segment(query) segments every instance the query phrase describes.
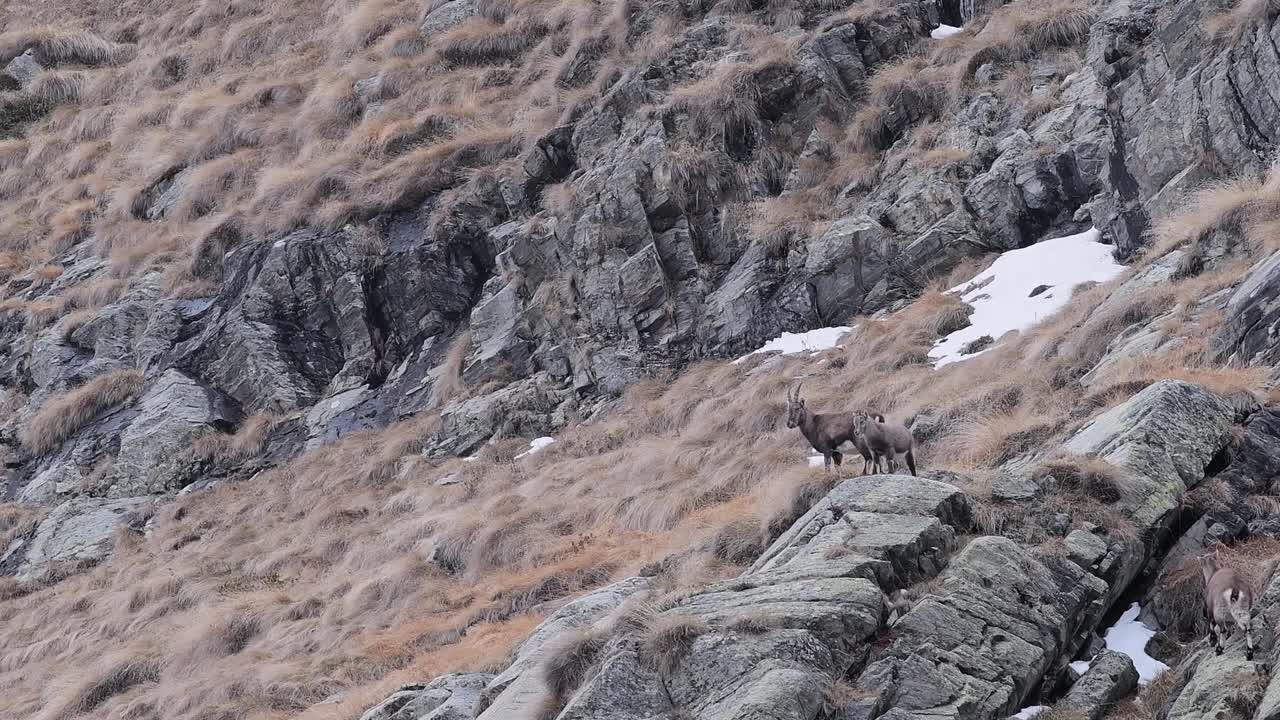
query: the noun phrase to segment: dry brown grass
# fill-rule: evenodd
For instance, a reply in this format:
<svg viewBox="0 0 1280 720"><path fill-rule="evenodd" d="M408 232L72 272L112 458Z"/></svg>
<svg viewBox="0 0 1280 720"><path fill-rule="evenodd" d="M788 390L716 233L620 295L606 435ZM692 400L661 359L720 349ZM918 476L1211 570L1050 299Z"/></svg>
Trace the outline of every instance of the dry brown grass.
<svg viewBox="0 0 1280 720"><path fill-rule="evenodd" d="M1280 4L1274 0L1235 0L1231 8L1210 18L1207 23L1206 30L1215 41L1225 44L1238 42L1248 29L1260 22L1269 22L1280 14Z"/></svg>
<svg viewBox="0 0 1280 720"><path fill-rule="evenodd" d="M143 387L143 372L136 370L119 370L106 373L67 393L48 400L20 430L20 439L24 447L39 454L45 453L59 445L102 412L131 398Z"/></svg>
<svg viewBox="0 0 1280 720"><path fill-rule="evenodd" d="M497 669L553 603L643 570L678 590L734 575L839 480L806 467L804 440L781 425L788 378L803 373L816 411L871 405L898 419L925 410L941 419L936 436L921 444L921 468L973 472L978 497L993 465L1037 443L1055 443L1092 413L1126 398L1155 377L1212 369L1182 367L1180 356L1134 370L1138 378L1088 394L1070 379L1123 327L1169 308L1167 298L1147 298L1118 318L1089 320L1106 287L1083 293L1062 313L992 353L936 371L927 365L927 350L966 311L952 298L932 292L888 323L865 321L845 348L818 358L788 358L779 371L751 374L757 363L704 363L631 389L619 409L593 424L568 427L544 453L515 462L522 438L495 443L472 462L429 460L420 451L440 420L426 417L375 433L358 433L256 477L192 494L159 514L153 533L87 573L0 599L0 686L14 715L44 717L83 708L88 696L94 716L208 717L212 709L233 717L354 719L398 684L459 670ZM248 234L389 207L478 178L600 90L595 80L657 54L687 21L669 16L647 37L626 39L614 24L598 77L571 93L556 89L561 47L578 47L604 25L592 17L563 19L574 3L485 3L485 16L449 34L444 51L417 43L413 2L263 6L246 16L210 0L137 15L138 60L59 72L89 72L80 99L25 127L25 139L0 144L0 213L25 218L2 229L0 271L9 275L48 261L50 250L92 238L116 266L118 280L68 293L65 303L33 312L43 322L117 298L130 272L164 261L183 264L171 288L216 281L218 270L199 267L201 257L221 257L217 228L234 221ZM688 114L698 135L675 142L664 164L681 207L700 209L739 195L764 168L726 161L722 148L755 119L747 74L790 62L788 47L770 44L746 62L726 62L705 85L684 88L653 111ZM975 49L968 31L905 65L885 67L871 85L875 109L911 108L917 126L953 102L954 75ZM809 170L817 203L868 189L882 160L866 142L888 118L869 111L857 128L829 122L833 153ZM135 200L155 178L184 163L192 168L173 213L159 222L133 217ZM259 450L272 421L257 418L234 436L212 435L192 450L232 463ZM668 627L650 627L653 663L672 664L701 628L676 614ZM803 235L811 198L770 202L769 235ZM1072 515L1124 537L1126 518L1096 500L1050 497L1044 503L1074 503ZM980 529L1013 533L1035 510L983 504ZM377 115L362 109L350 83L385 72ZM546 189L545 203L565 220L573 213L572 182ZM1064 14L1033 42L1051 44L1075 39L1078 22ZM159 675L96 673L121 662L158 663ZM44 193L73 172L92 198ZM467 353L460 340L441 367L442 378L457 378ZM453 381L439 383L438 405L468 390ZM85 13L113 24L116 10L85 1ZM1169 291L1195 294L1207 289L1180 278ZM789 23L786 7L770 6L770 22ZM1022 2L999 8L996 16L1042 5ZM917 133L922 147L937 147L928 128ZM454 472L464 481L439 487L433 482ZM528 113L528 96L537 94L547 105ZM29 530L31 517L12 522L14 533ZM759 631L760 622L744 619L738 631Z"/></svg>
<svg viewBox="0 0 1280 720"><path fill-rule="evenodd" d="M432 416L374 433L358 433L250 480L195 493L158 517L152 535L90 572L49 587L26 588L2 605L7 652L0 654L0 674L19 713L49 707L39 688L69 665L94 668L104 647L161 659L162 677L102 702L104 713L145 698L167 717L186 718L211 705L330 718L355 718L398 681L419 680L447 671L500 667L510 648L542 617L546 604L646 570L673 589L702 587L707 581L735 575L840 479L807 467L808 450L799 434L782 427L788 378L802 373L815 411L868 406L900 419L925 409L939 419L938 433L920 444L920 467L971 472L970 494L981 502L995 463L1024 448L1061 441L1088 414L1137 392L1141 384L1120 385L1091 401L1077 384L1053 382L1062 362L1077 360L1063 340L1078 336L1108 288L1079 294L1060 315L1008 342L1007 348L935 371L919 360L957 313L955 299L933 292L886 323L863 319L843 349L817 358L789 357L778 372L752 372L761 359L734 365L710 361L630 389L619 409L591 425L568 427L542 454L514 461L527 442L516 438L495 443L472 462L427 460L421 445L440 425ZM1094 522L1120 541L1133 537L1132 525L1118 509L1074 491L1042 499L1055 512L1067 507L1074 526ZM979 530L1039 542L1024 528L1042 524L1041 508L998 504L979 502ZM217 435L196 443L203 453L239 458L257 449L269 420L258 418L233 437ZM655 664L673 663L697 626L678 622L670 633L654 633ZM133 633L144 622L150 637L182 637L153 648ZM344 700L333 706L312 706L340 689ZM463 482L437 487L434 481L454 472ZM59 630L46 625L50 612L68 620ZM1180 293L1197 279L1170 282L1169 292Z"/></svg>
<svg viewBox="0 0 1280 720"><path fill-rule="evenodd" d="M1080 457L1070 458L1060 457L1042 465L1037 473L1052 478L1060 489L1070 494L1082 494L1105 504L1134 499L1134 485L1131 479L1127 478L1124 471L1097 457Z"/></svg>
<svg viewBox="0 0 1280 720"><path fill-rule="evenodd" d="M960 89L970 82L979 67L988 63L996 64L1017 62L1050 50L1078 45L1088 37L1088 30L1097 16L1097 8L1088 0L1028 0L1012 4L991 15L985 26L965 48L966 58L960 63L956 78Z"/></svg>
<svg viewBox="0 0 1280 720"><path fill-rule="evenodd" d="M543 677L549 692L549 700L557 713L587 677L608 638L587 628L569 631L558 637L547 651L542 667Z"/></svg>
<svg viewBox="0 0 1280 720"><path fill-rule="evenodd" d="M189 448L188 453L191 457L204 460L210 460L223 464L229 464L250 458L260 453L265 446L271 430L282 419L265 413L247 418L233 434L215 433L201 437Z"/></svg>
<svg viewBox="0 0 1280 720"><path fill-rule="evenodd" d="M1190 558L1177 567L1171 569L1160 578L1159 583L1164 609L1170 619L1168 630L1186 635L1199 636L1206 634L1208 630L1204 616L1204 582L1198 558ZM1220 567L1234 569L1250 582L1259 594L1265 589L1260 585L1267 579L1261 576L1270 567L1268 563L1280 556L1280 541L1271 538L1259 537L1231 547L1218 547L1209 551L1217 553Z"/></svg>
<svg viewBox="0 0 1280 720"><path fill-rule="evenodd" d="M697 638L708 630L705 622L692 616L675 613L668 613L657 617L646 628L641 640L642 660L652 669L665 675L671 674Z"/></svg>
<svg viewBox="0 0 1280 720"><path fill-rule="evenodd" d="M1280 165L1273 165L1265 177L1239 177L1212 183L1196 191L1179 211L1156 220L1151 229L1151 248L1143 255L1147 263L1158 259L1173 249L1187 246L1194 255L1199 244L1208 240L1216 233L1233 233L1257 241L1259 247L1249 249L1254 252L1274 251L1278 245L1270 233L1249 237L1247 231L1248 226L1255 226L1280 214L1280 203L1277 199L1277 191L1280 187Z"/></svg>

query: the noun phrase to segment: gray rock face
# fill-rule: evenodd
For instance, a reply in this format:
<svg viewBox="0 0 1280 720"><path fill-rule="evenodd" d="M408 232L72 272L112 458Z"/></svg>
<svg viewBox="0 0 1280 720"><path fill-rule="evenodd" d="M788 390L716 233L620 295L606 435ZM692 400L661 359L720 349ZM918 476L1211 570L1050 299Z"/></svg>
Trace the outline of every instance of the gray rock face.
<svg viewBox="0 0 1280 720"><path fill-rule="evenodd" d="M589 627L617 608L631 596L652 589L651 581L645 578L630 578L593 592L562 607L538 627L521 645L512 664L505 670L487 683L475 717L485 720L520 717L540 709L545 693L543 679L539 671L547 645L564 632L577 628Z"/></svg>
<svg viewBox="0 0 1280 720"><path fill-rule="evenodd" d="M857 686L867 694L862 704L890 706L919 716L993 719L1013 715L1063 653L1071 654L1083 638L1076 638L1076 629L1087 624L1108 589L1105 582L1068 563L1046 566L1008 539L985 537L970 542L943 572L941 589L923 599L894 626L891 645L863 674Z"/></svg>
<svg viewBox="0 0 1280 720"><path fill-rule="evenodd" d="M1112 590L1105 604L1109 606L1146 565L1169 534L1184 492L1201 483L1207 468L1225 444L1234 413L1228 402L1203 388L1180 381L1163 381L1153 384L1123 404L1095 418L1062 446L1066 453L1099 456L1119 469L1125 489L1117 504L1133 522L1142 540L1106 562L1110 569L1103 573Z"/></svg>
<svg viewBox="0 0 1280 720"><path fill-rule="evenodd" d="M236 405L176 370L168 370L151 383L137 405L137 414L120 436L120 447L112 471L113 481L108 494L117 497L138 495L170 489L172 468L165 468L178 453L204 434L234 428L242 419Z"/></svg>
<svg viewBox="0 0 1280 720"><path fill-rule="evenodd" d="M747 574L786 574L860 576L877 580L888 592L936 574L954 549L956 529L965 530L972 520L969 500L954 485L906 476L881 475L850 479L840 484L768 548Z"/></svg>
<svg viewBox="0 0 1280 720"><path fill-rule="evenodd" d="M597 671L571 698L558 718L631 718L670 717L678 708L696 717L728 720L739 718L810 718L823 705L823 694L835 674L865 652L865 643L880 625L884 611L883 596L873 583L863 579L838 578L781 580L748 578L715 586L678 604L664 615L695 618L707 627L665 669L655 670L635 637L614 637Z"/></svg>
<svg viewBox="0 0 1280 720"><path fill-rule="evenodd" d="M0 561L0 567L12 570L19 580L34 579L55 564L71 564L90 563L100 560L109 553L116 527L127 513L146 502L146 498L133 497L112 499L84 498L69 500L55 508L37 527L33 536L28 540L21 540L6 550Z"/></svg>
<svg viewBox="0 0 1280 720"><path fill-rule="evenodd" d="M1190 677L1168 713L1169 720L1198 720L1202 718L1233 717L1232 695L1242 678L1247 678L1256 672L1254 665L1243 658L1243 637L1238 633L1231 645L1238 646L1220 656L1214 654L1211 648L1200 649L1182 663L1180 670L1190 670Z"/></svg>
<svg viewBox="0 0 1280 720"><path fill-rule="evenodd" d="M1280 360L1280 345L1274 341L1280 325L1280 308L1275 300L1280 294L1280 251L1254 265L1245 280L1232 294L1227 306L1225 321L1214 338L1213 349L1217 360L1238 365L1276 365Z"/></svg>
<svg viewBox="0 0 1280 720"><path fill-rule="evenodd" d="M1099 720L1113 705L1133 691L1137 686L1139 677L1131 659L1125 654L1107 650L1093 659L1088 670L1072 687L1058 707L1069 706L1082 712L1091 720Z"/></svg>
<svg viewBox="0 0 1280 720"><path fill-rule="evenodd" d="M1205 470L1226 441L1226 435L1235 414L1229 403L1201 387L1180 381L1161 381L1145 389L1123 404L1094 419L1067 442L1063 448L1066 452L1084 455L1095 455L1129 472L1127 480L1134 484L1127 501L1141 527L1154 527L1174 509L1181 493L1194 487L1204 478Z"/></svg>
<svg viewBox="0 0 1280 720"><path fill-rule="evenodd" d="M29 88L37 75L45 70L37 61L32 50L27 51L10 61L0 75L0 89L15 90ZM4 87L8 83L10 87Z"/></svg>
<svg viewBox="0 0 1280 720"><path fill-rule="evenodd" d="M421 33L428 38L432 35L446 31L464 22L475 14L475 0L449 0L443 4L435 3L439 6L426 15L420 26Z"/></svg>
<svg viewBox="0 0 1280 720"><path fill-rule="evenodd" d="M381 703L363 714L359 720L471 720L484 688L493 676L486 673L456 673L439 677L427 684L407 685L398 690Z"/></svg>

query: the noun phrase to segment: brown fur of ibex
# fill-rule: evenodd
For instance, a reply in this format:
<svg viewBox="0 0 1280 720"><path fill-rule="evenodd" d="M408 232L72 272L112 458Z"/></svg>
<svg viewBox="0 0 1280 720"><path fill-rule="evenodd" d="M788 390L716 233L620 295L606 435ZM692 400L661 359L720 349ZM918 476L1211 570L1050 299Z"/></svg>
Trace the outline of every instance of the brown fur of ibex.
<svg viewBox="0 0 1280 720"><path fill-rule="evenodd" d="M817 414L809 411L797 385L787 396L787 428L799 428L814 449L824 455L824 468L829 471L833 462L838 469L842 465L843 454L837 450L844 442L852 443L864 458L863 475L867 474L874 464L878 473L879 467L872 452L857 431L858 413ZM884 419L877 412L871 415Z"/></svg>
<svg viewBox="0 0 1280 720"><path fill-rule="evenodd" d="M884 416L862 412L857 415L856 430L874 456L875 463L878 467L882 456L886 461L887 470L892 474L897 468L897 456L903 455L913 477L917 475L914 454L914 441L910 429L904 424L890 424L885 421Z"/></svg>
<svg viewBox="0 0 1280 720"><path fill-rule="evenodd" d="M1205 584L1204 598L1209 625L1209 636L1217 654L1222 655L1224 638L1230 634L1232 624L1244 631L1246 642L1246 660L1253 660L1254 642L1251 630L1251 615L1255 593L1247 578L1233 569L1220 567L1215 553L1201 558L1201 566Z"/></svg>

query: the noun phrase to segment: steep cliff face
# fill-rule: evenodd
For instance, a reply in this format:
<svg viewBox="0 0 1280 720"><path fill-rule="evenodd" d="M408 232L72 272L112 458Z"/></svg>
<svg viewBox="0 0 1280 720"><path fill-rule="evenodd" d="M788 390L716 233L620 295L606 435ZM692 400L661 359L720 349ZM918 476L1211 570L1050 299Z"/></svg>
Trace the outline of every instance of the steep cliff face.
<svg viewBox="0 0 1280 720"><path fill-rule="evenodd" d="M943 0L553 3L450 0L407 11L400 3L367 3L355 44L337 89L239 75L221 86L218 116L193 84L195 19L114 29L109 41L27 32L11 14L0 50L0 175L10 226L0 336L7 545L0 550L27 637L39 632L26 612L66 576L89 570L127 582L109 555L140 542L155 568L186 547L217 575L216 543L236 543L220 502L296 532L377 532L372 514L420 509L422 524L405 528L403 577L447 585L432 612L464 608L467 618L417 632L406 653L456 646L474 628L549 611L547 604L646 568L566 627L591 628L582 674L552 695L556 717L878 717L887 713L999 719L1038 699L1055 700L1121 598L1142 595L1145 615L1178 641L1190 643L1182 562L1211 544L1273 533L1266 512L1275 462L1272 410L1260 406L1275 365L1274 138L1280 137L1280 28L1270 4L1153 0ZM764 475L796 480L784 439L776 397L793 376L811 377L836 398L912 415L932 469L956 467L919 486L898 479L867 505L850 490L796 492L787 509L733 526L705 518L759 491ZM928 367L931 343L967 322L964 307L929 284L986 257L1092 227L1133 270L1120 281L1084 293L1048 326L948 372ZM130 146L123 112L96 133L104 87L129 84L138 99L159 88L185 101L135 125L161 137L193 138L203 119L216 131L193 153L153 160L135 177L77 184L74 199L25 187L41 158L61 148L90 168ZM449 717L475 705L496 719L544 703L543 642L528 641L505 672L441 676L437 661L379 710L386 717ZM859 330L843 350L813 358L697 366L742 355L781 333L854 322ZM327 563L296 547L200 587L289 587ZM1063 511L1053 503L1096 487L1060 466L1061 455L1096 457L1135 479ZM285 121L311 122L322 107L342 117L299 157L335 156L316 176L275 156L298 143ZM707 557L746 575L676 597L657 588ZM571 563L573 577L493 589L479 610L464 583ZM220 62L251 65L253 45L231 10L205 8L209 26L228 21ZM296 712L371 681L345 664L340 679L297 690L282 706ZM650 533L656 557L609 544L606 562L572 564L610 533ZM511 439L564 433L560 448L530 459L545 475L519 469ZM493 110L448 106L428 79L454 74ZM327 588L376 605L383 628L405 621L383 599L400 589ZM348 618L290 597L287 617L339 628ZM643 624L611 615L633 592L662 601ZM323 518L296 509L303 487L343 496ZM187 676L167 665L123 684L180 687ZM253 609L254 629L217 656L229 663L277 614ZM345 536L324 547L352 573L366 572ZM1223 672L1187 659L1191 687L1210 687ZM136 601L193 608L156 583ZM674 635L675 654L648 646L653 623ZM254 5L252 27L277 33L283 20ZM161 716L198 716L172 697L153 701ZM885 593L914 592L889 625ZM255 482L286 494L252 508ZM1179 700L1186 718L1225 699ZM326 673L328 658L308 647L308 672ZM507 536L485 525L489 516L513 521ZM278 170L257 176L229 160ZM45 701L71 715L94 708ZM998 358L1023 364L1005 379ZM687 378L662 392L652 379ZM582 503L581 528L563 514Z"/></svg>

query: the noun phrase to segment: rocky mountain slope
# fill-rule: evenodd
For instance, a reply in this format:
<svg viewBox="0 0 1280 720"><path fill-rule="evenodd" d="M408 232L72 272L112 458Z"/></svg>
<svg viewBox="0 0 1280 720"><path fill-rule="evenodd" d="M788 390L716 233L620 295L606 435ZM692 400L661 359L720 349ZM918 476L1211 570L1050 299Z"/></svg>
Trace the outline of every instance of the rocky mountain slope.
<svg viewBox="0 0 1280 720"><path fill-rule="evenodd" d="M1280 128L1280 28L1270 3L1181 0L772 0L765 2L478 0L288 4L208 1L162 8L75 7L81 26L34 27L44 9L17 3L0 10L0 267L0 366L6 503L0 516L0 677L14 717L219 718L223 717L750 718L1007 717L1032 704L1097 717L1274 717L1280 691L1239 657L1204 653L1194 558L1212 546L1244 569L1275 553L1280 427L1274 415L1277 177L1271 158ZM1130 269L1113 282L1042 289L1072 302L976 357L934 369L934 343L967 325L971 309L943 289L967 282L998 253L1093 228ZM927 480L890 476L838 481L806 466L803 439L783 426L784 390L800 379L818 409L874 408L913 421ZM1174 668L1135 696L1124 656L1101 654L1097 636L1133 601L1159 633L1148 651ZM841 348L728 363L782 332L851 325ZM1273 629L1277 588L1259 577L1260 614Z"/></svg>

